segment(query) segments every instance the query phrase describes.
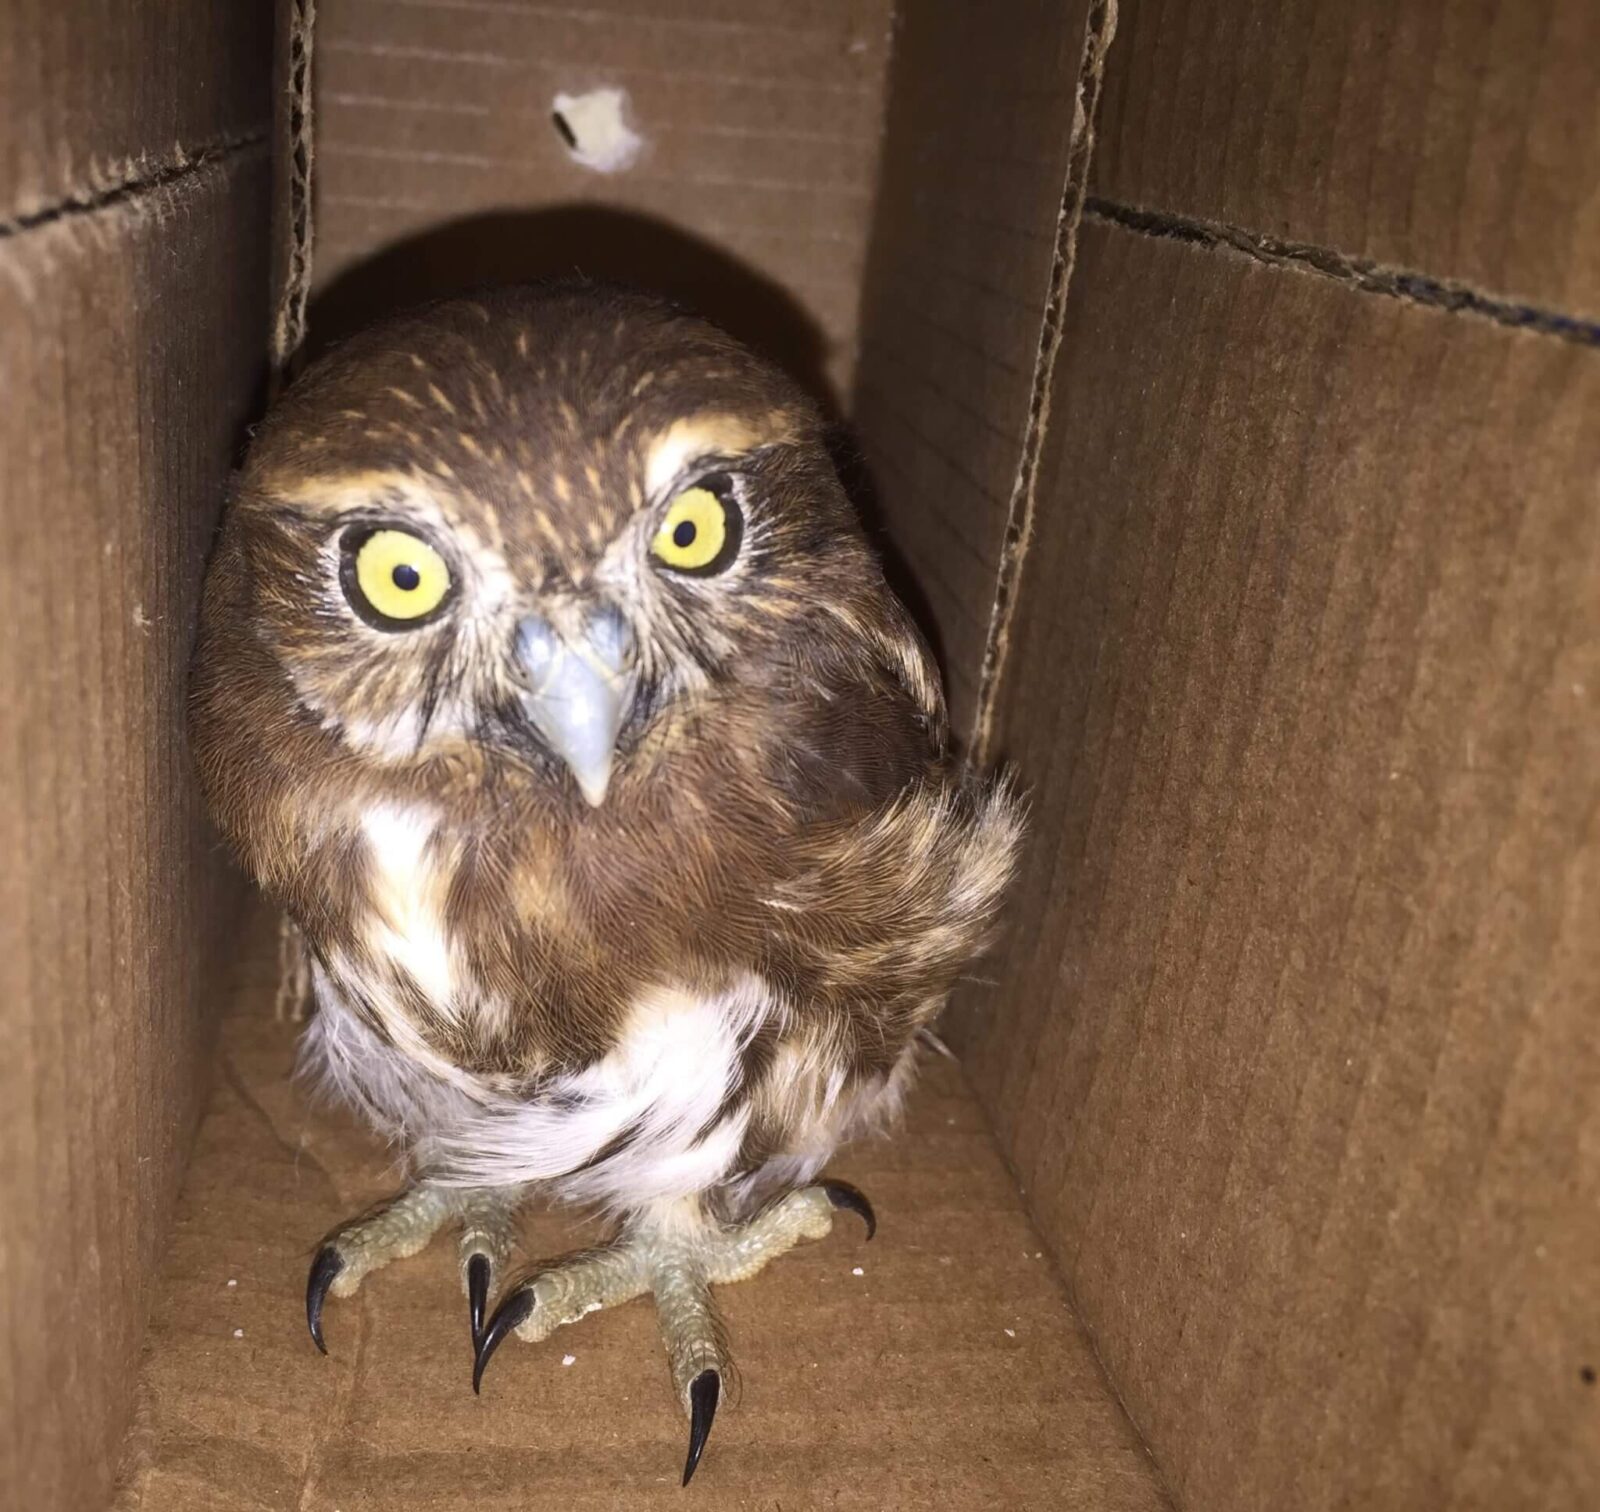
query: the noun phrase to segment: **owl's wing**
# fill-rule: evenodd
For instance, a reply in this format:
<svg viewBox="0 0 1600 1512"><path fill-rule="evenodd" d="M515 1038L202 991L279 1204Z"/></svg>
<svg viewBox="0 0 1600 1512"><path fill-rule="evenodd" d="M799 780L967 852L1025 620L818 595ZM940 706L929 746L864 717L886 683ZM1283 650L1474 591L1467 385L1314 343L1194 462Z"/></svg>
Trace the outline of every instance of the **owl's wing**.
<svg viewBox="0 0 1600 1512"><path fill-rule="evenodd" d="M793 690L792 724L780 749L780 782L802 813L815 820L889 804L914 783L927 777L943 758L946 738L945 709L937 671L925 642L897 601L889 600L856 643L809 662L797 674Z"/></svg>

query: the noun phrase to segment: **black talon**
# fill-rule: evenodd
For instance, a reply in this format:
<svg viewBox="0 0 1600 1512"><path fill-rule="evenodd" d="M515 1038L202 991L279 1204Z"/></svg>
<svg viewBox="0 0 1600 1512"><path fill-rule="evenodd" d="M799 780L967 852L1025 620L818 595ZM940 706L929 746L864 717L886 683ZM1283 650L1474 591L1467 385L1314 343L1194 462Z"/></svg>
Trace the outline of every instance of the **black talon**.
<svg viewBox="0 0 1600 1512"><path fill-rule="evenodd" d="M477 1342L473 1374L473 1391L479 1393L482 1376L488 1362L507 1334L519 1326L533 1311L536 1301L532 1285L525 1285L514 1290L503 1300Z"/></svg>
<svg viewBox="0 0 1600 1512"><path fill-rule="evenodd" d="M344 1268L344 1261L333 1245L324 1245L314 1259L308 1276L306 1292L306 1317L310 1334L317 1348L326 1356L327 1351L322 1332L321 1321L324 1302L331 1284Z"/></svg>
<svg viewBox="0 0 1600 1512"><path fill-rule="evenodd" d="M467 1274L471 1332L475 1351L481 1340L490 1284L491 1268L489 1257L480 1253L475 1253L468 1259Z"/></svg>
<svg viewBox="0 0 1600 1512"><path fill-rule="evenodd" d="M690 1387L691 1422L688 1452L681 1485L687 1486L695 1472L713 1424L720 1396L720 1374L714 1369L706 1369L696 1377Z"/></svg>
<svg viewBox="0 0 1600 1512"><path fill-rule="evenodd" d="M869 1242L876 1233L876 1218L871 1204L864 1194L852 1185L839 1181L826 1181L821 1184L829 1200L835 1209L847 1209L859 1215L864 1221L866 1228L866 1238Z"/></svg>

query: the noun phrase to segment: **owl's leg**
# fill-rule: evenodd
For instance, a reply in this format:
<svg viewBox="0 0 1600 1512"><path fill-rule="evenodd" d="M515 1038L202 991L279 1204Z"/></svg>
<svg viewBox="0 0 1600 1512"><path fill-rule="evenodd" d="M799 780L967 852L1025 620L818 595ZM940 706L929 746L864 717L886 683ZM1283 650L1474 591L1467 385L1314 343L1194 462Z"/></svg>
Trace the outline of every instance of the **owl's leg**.
<svg viewBox="0 0 1600 1512"><path fill-rule="evenodd" d="M327 1353L320 1322L326 1297L346 1298L354 1294L368 1273L422 1251L446 1222L460 1222L459 1258L463 1289L468 1298L474 1346L478 1343L494 1271L503 1265L513 1246L515 1213L525 1193L525 1188L463 1189L420 1183L375 1211L341 1225L324 1240L312 1264L307 1283L306 1308L308 1328L318 1349Z"/></svg>
<svg viewBox="0 0 1600 1512"><path fill-rule="evenodd" d="M663 1204L639 1214L612 1245L564 1259L518 1284L503 1298L479 1341L473 1384L477 1391L488 1361L509 1332L534 1343L589 1313L652 1292L677 1397L691 1423L683 1484L691 1479L712 1426L728 1364L727 1343L711 1297L711 1286L748 1279L803 1239L821 1239L831 1230L834 1209L849 1209L864 1218L869 1240L875 1231L875 1217L864 1195L842 1182L829 1182L794 1190L744 1223L722 1224L705 1214L698 1202Z"/></svg>

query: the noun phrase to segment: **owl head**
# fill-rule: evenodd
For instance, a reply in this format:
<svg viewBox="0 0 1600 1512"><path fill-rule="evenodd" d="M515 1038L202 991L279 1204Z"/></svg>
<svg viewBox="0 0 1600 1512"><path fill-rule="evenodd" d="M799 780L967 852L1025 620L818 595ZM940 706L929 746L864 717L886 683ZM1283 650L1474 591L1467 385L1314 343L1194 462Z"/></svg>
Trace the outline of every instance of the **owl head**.
<svg viewBox="0 0 1600 1512"><path fill-rule="evenodd" d="M923 663L876 607L888 597L830 462L817 412L785 375L712 326L643 296L585 285L510 290L435 306L364 333L308 370L261 425L242 472L222 543L234 588L222 613L240 619L305 711L354 758L394 766L430 761L465 747L545 773L573 801L602 806L618 778L719 688L794 675L796 663L823 646L879 635L908 677L928 681Z"/></svg>

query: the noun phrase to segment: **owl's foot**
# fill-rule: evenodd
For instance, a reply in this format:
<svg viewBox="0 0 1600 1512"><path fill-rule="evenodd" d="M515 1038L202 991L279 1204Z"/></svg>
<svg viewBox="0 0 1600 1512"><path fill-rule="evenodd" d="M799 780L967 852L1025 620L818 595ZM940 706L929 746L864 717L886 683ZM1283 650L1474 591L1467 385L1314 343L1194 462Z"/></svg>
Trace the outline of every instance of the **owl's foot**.
<svg viewBox="0 0 1600 1512"><path fill-rule="evenodd" d="M653 1293L677 1398L691 1422L683 1485L693 1476L711 1428L728 1364L727 1344L711 1298L711 1285L748 1279L802 1239L821 1239L831 1230L834 1209L845 1208L863 1217L869 1240L875 1231L875 1216L865 1196L845 1183L829 1182L794 1190L745 1222L726 1226L704 1215L697 1203L669 1205L641 1216L611 1245L569 1257L517 1284L501 1301L479 1341L472 1379L477 1392L487 1363L508 1333L534 1343L589 1313Z"/></svg>
<svg viewBox="0 0 1600 1512"><path fill-rule="evenodd" d="M366 1275L397 1259L409 1258L424 1249L443 1225L453 1220L461 1225L458 1252L463 1289L467 1296L474 1350L479 1344L494 1273L504 1265L515 1243L515 1214L524 1189L459 1189L419 1184L374 1212L343 1224L323 1241L311 1266L306 1290L306 1313L309 1332L318 1349L327 1353L322 1331L322 1315L325 1298L353 1296Z"/></svg>

